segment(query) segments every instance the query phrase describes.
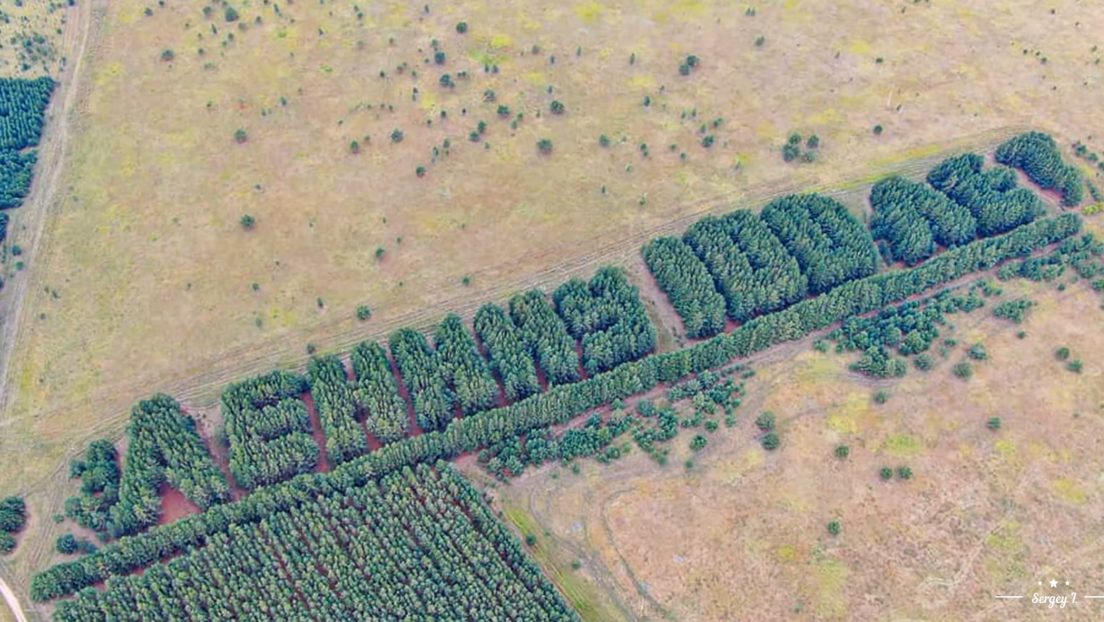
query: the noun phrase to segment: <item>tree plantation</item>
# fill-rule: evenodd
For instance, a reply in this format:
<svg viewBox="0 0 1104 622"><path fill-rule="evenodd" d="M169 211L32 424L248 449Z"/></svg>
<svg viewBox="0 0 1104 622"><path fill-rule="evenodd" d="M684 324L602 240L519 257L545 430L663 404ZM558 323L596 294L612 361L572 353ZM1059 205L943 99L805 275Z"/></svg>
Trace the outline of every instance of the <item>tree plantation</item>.
<svg viewBox="0 0 1104 622"><path fill-rule="evenodd" d="M109 579L103 591L91 588L82 591L76 600L61 603L53 617L60 622L165 621L377 620L564 621L579 620L545 577L490 511L477 492L446 464L433 468L423 465L408 467L372 482L342 490L324 488L308 492L296 503L280 507L255 522L231 525L226 532L212 535L203 546L152 568L143 575Z"/></svg>
<svg viewBox="0 0 1104 622"><path fill-rule="evenodd" d="M1032 221L1046 213L1041 199L1029 189L1017 187L1014 170L1001 165L984 171L984 158L976 153L947 158L928 173L925 184L892 175L874 184L869 200L873 212L868 230L837 201L818 195L792 195L773 200L757 215L744 209L720 217L708 216L692 226L681 240L671 237L656 238L642 250L648 267L682 319L687 336L697 338L713 336L724 329L724 316L742 323L761 314L785 308L811 294L816 296L850 281L874 274L879 268L875 240L885 262L916 266L941 250L958 247L976 239L1006 233ZM1076 169L1063 163L1052 138L1045 134L1032 132L1012 139L999 147L996 161L1023 169L1042 188L1059 188L1074 206L1081 202L1081 178ZM717 307L723 298L725 311Z"/></svg>
<svg viewBox="0 0 1104 622"><path fill-rule="evenodd" d="M31 80L0 78L0 210L19 207L29 191L38 154L34 148L38 146L43 129L45 112L55 85L54 80L48 76ZM6 237L7 218L5 214L0 223L0 242Z"/></svg>
<svg viewBox="0 0 1104 622"><path fill-rule="evenodd" d="M757 214L744 210L700 220L681 237L658 237L643 248L645 262L697 344L656 354L657 335L638 290L620 268L602 267L588 280L574 278L548 293L536 289L515 294L505 306L485 304L470 321L450 313L427 334L407 327L391 333L386 345L363 341L344 359L335 353L310 358L305 375L281 369L228 385L220 398L231 480L217 466L192 419L171 396L157 395L134 406L124 460L109 441L97 441L69 468L81 491L66 503L67 517L104 535L105 546L35 574L30 594L37 602L77 596L59 603L53 619L64 622L123 620L577 620L576 616L472 487L443 462L474 452L485 468L501 477L520 474L526 466L589 455L608 463L630 445L613 441L624 435L662 464L679 428L718 429L720 414L728 427L744 389L732 362L826 328L839 350L860 352L852 369L877 377L900 376L909 367L901 357L923 355L937 339L945 315L983 305L973 287L965 296L947 291L919 301L907 301L982 270L1039 278L1070 267L1086 280L1100 276L1102 246L1090 237L1074 238L1083 223L1077 214L1044 217L1041 201L1003 167L984 170L979 156L950 157L930 172L927 184L892 176L873 185L870 229L833 198L812 194L781 196ZM163 485L176 489L203 511L159 526ZM692 417L641 399L626 413L624 401L664 386L670 402L692 398ZM888 260L907 266L881 270L876 239ZM689 450L702 451L709 437L698 434ZM323 443L330 471L318 473ZM767 434L763 447L776 448L781 437ZM249 493L231 501L233 483ZM589 412L584 424L559 427Z"/></svg>
<svg viewBox="0 0 1104 622"><path fill-rule="evenodd" d="M673 383L840 322L852 316L869 313L1010 259L1025 258L1038 250L1077 234L1082 221L1073 213L1050 219L1041 219L1003 235L979 240L943 253L910 270L888 272L853 281L815 298L803 300L780 311L756 317L730 332L678 351L649 355L569 384L554 387L506 406L452 419L441 429L398 440L342 464L327 474L303 473L287 481L260 487L239 501L211 505L205 512L150 529L147 533L124 538L78 560L61 563L35 576L31 596L37 600L49 600L74 593L111 577L120 577L186 550L203 549L233 527L257 523L279 510L308 505L320 494L339 494L418 463L429 463L485 448L508 438L566 422L592 409L646 392L662 383ZM241 417L248 443L261 444L277 430L302 429L302 413L296 405L306 379L284 371L229 386L223 398L225 407ZM224 483L209 459L200 460L187 448L201 443L189 421L170 398L158 397L137 407L134 414L148 424L147 411L172 414L164 420L174 432L163 437L168 446L146 452L165 457L157 463L177 466L167 480L198 502L220 500ZM666 423L646 435L669 438ZM247 463L242 471L249 476L259 471L260 464ZM417 356L430 357L425 340L418 344ZM383 369L386 363L378 358L366 368Z"/></svg>

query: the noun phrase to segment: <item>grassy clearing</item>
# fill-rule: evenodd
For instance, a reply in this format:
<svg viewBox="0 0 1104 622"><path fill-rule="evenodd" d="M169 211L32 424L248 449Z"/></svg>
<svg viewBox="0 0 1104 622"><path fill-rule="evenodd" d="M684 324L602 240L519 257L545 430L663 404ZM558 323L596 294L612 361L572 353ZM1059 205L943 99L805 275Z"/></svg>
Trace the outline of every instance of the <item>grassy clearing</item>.
<svg viewBox="0 0 1104 622"><path fill-rule="evenodd" d="M522 505L503 504L503 518L513 527L520 540L525 541L530 535L537 539L527 549L556 584L572 607L587 622L599 622L623 620L625 616L613 606L588 577L581 561L573 557L569 551L561 546L546 532L541 528L538 520Z"/></svg>
<svg viewBox="0 0 1104 622"><path fill-rule="evenodd" d="M926 373L911 369L903 379L873 382L846 370L853 356L808 351L762 363L749 383L738 427L715 433L689 472L674 457L665 469L637 455L596 469L596 473L550 479L547 469L528 474L496 492L505 508L521 503L541 509L539 528L586 548L618 578L612 590L637 616L658 618L665 612L680 620L754 619L769 620L922 619L1052 619L1053 611L1018 602L993 604L992 594L1032 594L1052 574L1080 594L1104 583L1104 573L1096 562L1104 545L1095 518L1104 506L1099 476L1104 466L1093 440L1104 430L1104 368L1087 353L1082 374L1068 373L1054 357L1055 343L1077 343L1079 353L1100 351L1101 297L1082 283L1058 291L1057 284L1016 282L1002 284L1005 293L982 309L952 318L958 347ZM765 409L777 414L782 440L781 449L767 453L755 442L750 417ZM1040 303L1020 326L992 317L991 307L1003 299L1025 295ZM984 342L989 354L965 385L950 370L969 345L964 336ZM909 466L912 478L881 481L878 469ZM890 393L888 402L872 407L872 384ZM1071 620L1094 615L1094 604L1062 614ZM849 458L839 459L833 451L840 443L851 446ZM993 431L985 425L990 416L1002 417L1002 428ZM840 535L829 535L826 524L840 521Z"/></svg>

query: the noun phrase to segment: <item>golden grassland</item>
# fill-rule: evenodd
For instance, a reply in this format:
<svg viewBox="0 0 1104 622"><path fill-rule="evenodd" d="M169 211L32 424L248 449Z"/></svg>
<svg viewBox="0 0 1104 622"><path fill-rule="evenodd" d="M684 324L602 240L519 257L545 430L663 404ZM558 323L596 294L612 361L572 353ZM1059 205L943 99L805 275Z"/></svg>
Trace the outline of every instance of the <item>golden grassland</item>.
<svg viewBox="0 0 1104 622"><path fill-rule="evenodd" d="M1099 617L1101 605L1083 599L1061 611L1021 601L998 601L995 594L1097 594L1104 588L1104 572L1098 564L1104 541L1099 519L1104 509L1104 461L1098 447L1104 424L1104 371L1095 354L1101 349L1101 297L1082 283L1056 292L1056 284L1004 283L1002 298L973 313L948 316L952 329L942 334L960 342L927 373L911 369L902 380L872 381L846 370L854 355L820 354L805 343L769 353L750 380L738 427L716 431L703 451L691 454L688 432L674 440L671 462L662 468L638 452L609 466L587 463L579 476L559 467L547 467L489 491L510 516L527 515L529 533L541 533L545 549L588 552L581 569L604 580L599 595L624 606L634 619L723 620L1081 620ZM766 453L755 440L754 418L764 409L777 414L782 448ZM992 307L1000 300L1024 297L1038 302L1022 326L992 317ZM974 363L975 376L963 382L950 371L978 341L986 346L990 359ZM1053 352L1065 345L1085 364L1082 374L1068 372ZM913 479L881 482L878 470L909 465ZM833 455L839 443L852 449L847 461ZM1002 417L1002 429L993 432L985 424L993 416ZM825 526L839 520L843 533L832 537ZM1053 578L1062 582L1057 590L1037 585ZM872 400L879 389L889 395L885 405ZM693 455L693 469L682 466Z"/></svg>
<svg viewBox="0 0 1104 622"><path fill-rule="evenodd" d="M0 0L0 77L32 78L44 75L55 75L65 64L61 50L61 40L68 20L66 14L67 0Z"/></svg>
<svg viewBox="0 0 1104 622"><path fill-rule="evenodd" d="M85 0L101 12L73 126L71 153L42 248L21 277L31 283L2 395L0 450L6 466L0 494L33 493L29 546L11 561L22 581L47 558L57 528L48 520L72 489L64 484L65 461L97 436L119 437L130 403L162 390L200 406L210 405L225 382L281 364L302 364L307 343L333 350L405 325L427 326L452 309L469 315L482 300L502 300L531 285L553 287L572 274L588 274L598 262L633 263L641 243L664 226L682 227L704 209L754 205L770 193L860 184L951 148L983 146L1015 129L1039 126L1068 143L1080 138L1099 152L1101 68L1096 38L1104 28L1104 14L1082 1L995 7L981 1L752 3L754 17L729 3L707 0L509 3L496 0L438 4L342 1L279 3L281 15L257 0L234 3L242 19L227 24L220 6L205 18L202 3ZM784 164L778 149L793 131L822 139L816 163ZM702 60L690 76L679 76L678 65L691 53ZM496 114L499 103L524 116L515 128ZM553 140L553 153L542 157L535 147L541 137ZM433 39L447 55L443 67L433 62ZM358 323L354 310L366 303L373 319ZM257 218L251 232L237 224L244 213ZM482 120L488 129L476 143L468 138ZM565 115L549 114L553 99L565 103ZM241 145L233 137L239 127L249 138ZM438 85L447 71L456 87Z"/></svg>

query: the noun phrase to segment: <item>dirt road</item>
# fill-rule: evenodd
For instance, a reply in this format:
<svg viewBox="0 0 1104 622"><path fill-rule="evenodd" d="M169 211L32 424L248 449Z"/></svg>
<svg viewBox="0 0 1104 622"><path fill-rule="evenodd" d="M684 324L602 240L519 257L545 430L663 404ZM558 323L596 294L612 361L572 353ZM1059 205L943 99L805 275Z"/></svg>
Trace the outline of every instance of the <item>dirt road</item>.
<svg viewBox="0 0 1104 622"><path fill-rule="evenodd" d="M58 76L53 100L47 111L46 126L39 147L34 180L29 194L21 207L8 213L12 219L9 231L12 244L19 243L25 250L24 260L32 268L16 276L7 278L0 300L0 378L7 378L11 356L23 323L24 299L36 284L35 275L42 275L44 271L35 269L36 259L47 257L48 237L43 235L46 225L62 203L59 187L62 183L66 150L71 147L70 133L79 122L82 80L86 82L83 90L87 90L87 74L90 62L85 58L95 14L102 14L101 3L91 0L76 4L66 15L67 22L60 47L64 56L69 60ZM0 387L0 407L11 393L5 387Z"/></svg>
<svg viewBox="0 0 1104 622"><path fill-rule="evenodd" d="M28 622L18 601L14 593L3 579L0 577L0 591L7 605L14 615L17 622Z"/></svg>

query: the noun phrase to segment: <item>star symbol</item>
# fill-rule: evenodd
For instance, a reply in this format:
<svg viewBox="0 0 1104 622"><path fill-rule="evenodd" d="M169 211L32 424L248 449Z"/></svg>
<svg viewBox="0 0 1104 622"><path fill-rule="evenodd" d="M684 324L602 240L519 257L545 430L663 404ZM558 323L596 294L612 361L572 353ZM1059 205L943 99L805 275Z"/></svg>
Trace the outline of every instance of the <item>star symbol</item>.
<svg viewBox="0 0 1104 622"><path fill-rule="evenodd" d="M1057 587L1058 582L1057 581L1052 579L1050 582L1052 588Z"/></svg>

